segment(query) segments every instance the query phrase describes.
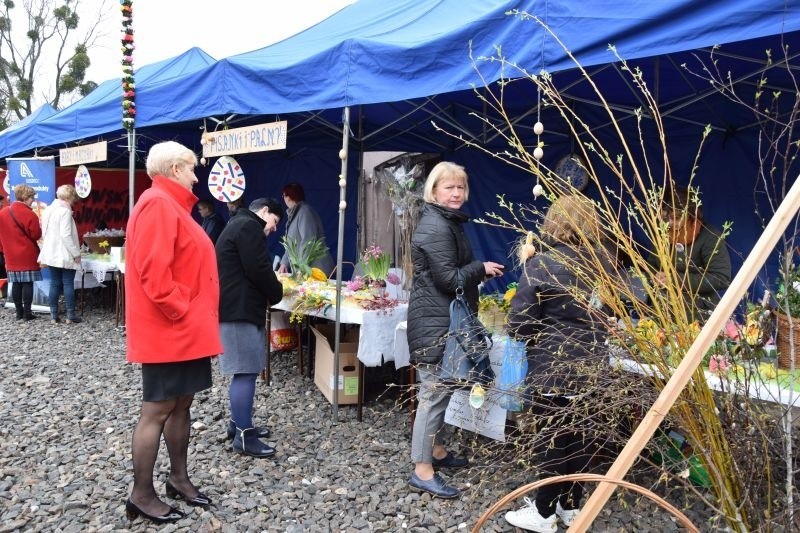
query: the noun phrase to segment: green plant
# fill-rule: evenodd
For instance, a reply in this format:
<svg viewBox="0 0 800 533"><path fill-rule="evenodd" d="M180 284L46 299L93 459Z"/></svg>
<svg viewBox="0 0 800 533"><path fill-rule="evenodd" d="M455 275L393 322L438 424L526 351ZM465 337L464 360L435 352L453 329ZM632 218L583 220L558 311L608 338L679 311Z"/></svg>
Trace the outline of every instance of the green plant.
<svg viewBox="0 0 800 533"><path fill-rule="evenodd" d="M378 246L374 244L366 248L362 254L360 263L364 277L368 278L372 281L381 281L385 280L389 272L390 260L390 255Z"/></svg>
<svg viewBox="0 0 800 533"><path fill-rule="evenodd" d="M296 239L288 239L284 236L282 243L289 258L293 275L305 277L311 276L312 270L312 265L324 256L326 252L326 246L322 240L317 238L308 240L300 246Z"/></svg>

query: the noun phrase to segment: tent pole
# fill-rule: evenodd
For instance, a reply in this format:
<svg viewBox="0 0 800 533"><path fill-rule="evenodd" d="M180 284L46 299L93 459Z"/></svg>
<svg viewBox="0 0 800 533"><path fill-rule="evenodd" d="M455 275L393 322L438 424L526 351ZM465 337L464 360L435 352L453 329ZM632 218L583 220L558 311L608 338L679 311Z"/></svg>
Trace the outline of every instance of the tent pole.
<svg viewBox="0 0 800 533"><path fill-rule="evenodd" d="M336 295L335 318L335 338L333 372L333 417L334 423L338 423L338 393L340 350L340 320L342 297L341 293L344 231L346 202L346 186L348 159L348 146L350 125L349 121L350 111L349 107L344 107L342 134L342 148L339 153L341 161L341 172L339 176L340 193L336 269Z"/></svg>
<svg viewBox="0 0 800 533"><path fill-rule="evenodd" d="M608 471L607 477L614 480L622 480L642 450L654 433L700 364L704 356L754 279L788 226L800 208L800 176L798 176L727 290L697 337L630 439ZM608 482L601 482L592 494L568 532L586 531L608 500L615 489L615 485Z"/></svg>
<svg viewBox="0 0 800 533"><path fill-rule="evenodd" d="M134 207L135 187L135 165L136 143L136 139L135 128L132 128L128 133L129 166L129 217L132 212Z"/></svg>

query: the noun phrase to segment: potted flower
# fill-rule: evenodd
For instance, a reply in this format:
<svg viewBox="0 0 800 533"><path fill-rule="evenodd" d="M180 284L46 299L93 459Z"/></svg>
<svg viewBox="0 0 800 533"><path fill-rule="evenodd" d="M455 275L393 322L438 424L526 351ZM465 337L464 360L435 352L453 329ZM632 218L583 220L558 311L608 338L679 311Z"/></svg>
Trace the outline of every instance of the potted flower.
<svg viewBox="0 0 800 533"><path fill-rule="evenodd" d="M386 279L389 273L390 255L374 243L364 250L361 256L360 261L363 277L368 281L370 286L382 292L386 284Z"/></svg>

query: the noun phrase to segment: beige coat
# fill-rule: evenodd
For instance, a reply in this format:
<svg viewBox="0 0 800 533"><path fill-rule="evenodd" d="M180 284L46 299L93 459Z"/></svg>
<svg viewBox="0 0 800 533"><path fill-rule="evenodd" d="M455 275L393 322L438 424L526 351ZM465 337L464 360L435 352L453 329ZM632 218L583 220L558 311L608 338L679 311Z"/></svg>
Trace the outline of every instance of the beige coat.
<svg viewBox="0 0 800 533"><path fill-rule="evenodd" d="M41 264L54 267L77 270L79 268L80 250L77 228L72 215L72 210L68 202L57 199L44 211L42 218L42 244L38 260Z"/></svg>

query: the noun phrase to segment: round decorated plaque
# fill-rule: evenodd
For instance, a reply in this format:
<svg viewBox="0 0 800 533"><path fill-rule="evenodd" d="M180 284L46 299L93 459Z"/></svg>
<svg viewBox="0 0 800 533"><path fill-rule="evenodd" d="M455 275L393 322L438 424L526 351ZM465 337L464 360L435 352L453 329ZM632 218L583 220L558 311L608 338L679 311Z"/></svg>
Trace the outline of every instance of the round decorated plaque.
<svg viewBox="0 0 800 533"><path fill-rule="evenodd" d="M589 176L582 159L580 155L572 153L565 156L559 161L555 169L555 173L569 182L576 189L580 191L586 188L589 182Z"/></svg>
<svg viewBox="0 0 800 533"><path fill-rule="evenodd" d="M89 171L86 166L80 165L77 170L75 175L74 184L77 195L81 198L84 199L88 197L91 191L92 185L91 177Z"/></svg>
<svg viewBox="0 0 800 533"><path fill-rule="evenodd" d="M209 174L208 181L208 187L211 194L218 200L224 202L231 202L241 197L244 193L246 183L243 171L235 159L229 156L221 156L214 164Z"/></svg>

